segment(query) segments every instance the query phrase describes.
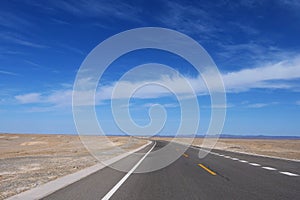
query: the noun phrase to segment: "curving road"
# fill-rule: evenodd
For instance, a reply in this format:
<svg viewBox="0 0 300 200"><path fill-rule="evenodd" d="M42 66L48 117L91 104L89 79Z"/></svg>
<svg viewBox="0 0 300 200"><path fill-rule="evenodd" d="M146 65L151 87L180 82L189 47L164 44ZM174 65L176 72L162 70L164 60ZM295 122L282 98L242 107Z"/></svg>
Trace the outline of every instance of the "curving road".
<svg viewBox="0 0 300 200"><path fill-rule="evenodd" d="M215 150L202 159L198 158L199 149L195 147L191 147L177 160L170 165L160 170L148 173L133 173L142 168L144 169L151 164L147 158L149 152L158 150L168 143L164 141L156 141L154 145L150 145L144 149L140 151L141 155L131 155L121 160L114 164L116 167L121 165L130 172L121 172L108 167L94 173L85 178L57 191L42 199L47 200L97 200L101 199L130 200L148 200L163 199L182 200L186 199L190 200L195 199L211 200L216 199L240 199L244 200L267 199L299 199L300 195L300 163L298 162L276 159ZM173 143L174 152L182 149L183 145Z"/></svg>

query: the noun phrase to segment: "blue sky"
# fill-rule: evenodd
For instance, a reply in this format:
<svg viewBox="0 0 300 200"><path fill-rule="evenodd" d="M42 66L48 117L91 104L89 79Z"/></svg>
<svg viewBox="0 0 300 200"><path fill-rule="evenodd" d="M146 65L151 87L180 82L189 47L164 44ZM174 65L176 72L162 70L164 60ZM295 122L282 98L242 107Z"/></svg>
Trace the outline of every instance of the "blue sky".
<svg viewBox="0 0 300 200"><path fill-rule="evenodd" d="M233 3L225 0L216 1L94 1L17 1L13 0L0 2L0 132L35 133L76 133L72 115L72 89L76 74L83 60L94 47L110 36L129 29L143 27L161 27L173 29L188 35L201 44L212 57L222 74L227 93L227 115L223 133L228 134L255 135L285 135L300 136L300 26L300 2L295 0L244 0ZM107 133L119 133L120 131L114 123L111 114L109 97L105 94L126 71L137 65L153 62L165 64L177 70L192 82L197 83L199 76L189 63L175 55L161 51L148 49L133 52L118 59L107 70L99 87L100 98L96 109ZM172 96L150 91L147 95L140 93L144 98L133 98L130 105L131 113L136 123L142 125L149 124L148 107L154 104L161 104L166 107L168 114L166 125L161 134L171 134L175 132L180 121L180 112L177 100ZM201 111L200 134L205 133L210 117L210 103L208 95L203 95L202 89L195 84ZM146 78L141 74L134 82L141 82ZM176 83L177 79L173 77L172 80ZM157 74L165 74L158 71Z"/></svg>

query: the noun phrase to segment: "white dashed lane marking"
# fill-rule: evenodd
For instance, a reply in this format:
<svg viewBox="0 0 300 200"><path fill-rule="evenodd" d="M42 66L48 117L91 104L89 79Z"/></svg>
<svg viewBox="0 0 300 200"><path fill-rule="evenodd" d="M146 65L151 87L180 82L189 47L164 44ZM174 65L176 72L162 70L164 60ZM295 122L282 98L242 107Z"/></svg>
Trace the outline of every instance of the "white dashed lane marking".
<svg viewBox="0 0 300 200"><path fill-rule="evenodd" d="M250 165L255 166L262 166L260 164L254 163L249 163Z"/></svg>
<svg viewBox="0 0 300 200"><path fill-rule="evenodd" d="M247 163L252 166L255 166L260 167L261 165L257 163L252 163L245 160L240 160L237 158L232 157L225 155L220 154L212 152L209 153L211 153L218 156L230 159L236 161L243 163ZM279 171L279 173L285 175L289 176L296 177L300 176L300 175L294 173L282 171ZM272 171L276 171L278 169L271 167L261 167L261 168Z"/></svg>
<svg viewBox="0 0 300 200"><path fill-rule="evenodd" d="M261 167L264 169L273 171L277 170L277 169L270 167Z"/></svg>
<svg viewBox="0 0 300 200"><path fill-rule="evenodd" d="M289 172L279 172L279 173L290 176L298 176L300 175Z"/></svg>

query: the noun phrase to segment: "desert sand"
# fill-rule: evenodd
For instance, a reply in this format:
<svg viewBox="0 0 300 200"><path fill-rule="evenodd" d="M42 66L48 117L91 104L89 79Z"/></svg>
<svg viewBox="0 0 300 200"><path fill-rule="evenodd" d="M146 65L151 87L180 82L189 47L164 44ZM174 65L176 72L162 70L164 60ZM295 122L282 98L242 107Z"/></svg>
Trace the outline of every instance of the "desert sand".
<svg viewBox="0 0 300 200"><path fill-rule="evenodd" d="M105 160L123 153L116 150L112 147L116 146L126 150L131 150L143 145L148 141L129 137L108 137L114 146L109 145L101 136L88 136L81 139L77 136L65 135L49 135L27 134L0 134L0 199L4 199L13 195L35 187L42 184L66 175L96 164L99 161L89 153L82 143L82 139L90 145L92 151L97 152L101 152L97 158L101 160ZM300 140L282 140L260 139L219 139L214 148L229 151L251 153L269 156L273 156L283 158L300 160ZM192 145L201 146L203 142L203 138L195 138ZM154 139L169 141L173 138L164 137L151 138ZM179 138L176 141L183 142L190 139Z"/></svg>
<svg viewBox="0 0 300 200"><path fill-rule="evenodd" d="M217 141L213 149L217 149L236 152L256 154L286 159L300 160L300 140L284 139L226 139L222 138ZM208 147L207 145L203 145L203 138L195 138L192 144L196 146ZM155 139L157 139L170 141L173 138L167 137L159 137ZM185 138L176 138L176 140L181 142L185 142ZM207 139L208 141L214 139Z"/></svg>
<svg viewBox="0 0 300 200"><path fill-rule="evenodd" d="M64 135L49 135L27 134L0 134L0 199L4 199L8 197L32 188L47 182L96 164L99 161L91 155L86 149L78 136ZM104 139L99 136L88 136L92 138L86 142L98 144L94 150L102 152L102 154L97 155L99 160L106 160L122 153L122 152L114 150ZM146 140L139 140L129 137L109 137L109 140L116 146L128 151L136 148L146 143Z"/></svg>

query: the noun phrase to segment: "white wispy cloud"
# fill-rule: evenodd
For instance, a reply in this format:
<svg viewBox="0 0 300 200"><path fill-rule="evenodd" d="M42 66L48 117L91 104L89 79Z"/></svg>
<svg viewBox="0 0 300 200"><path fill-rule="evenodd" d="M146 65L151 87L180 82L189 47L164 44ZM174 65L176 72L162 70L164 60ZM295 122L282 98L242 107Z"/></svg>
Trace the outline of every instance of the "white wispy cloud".
<svg viewBox="0 0 300 200"><path fill-rule="evenodd" d="M263 66L255 68L243 69L239 71L224 73L222 75L225 86L226 92L241 92L253 89L293 89L299 86L289 82L291 80L300 79L300 57L296 57L296 58L279 62L274 64L267 64ZM207 89L201 77L192 78L188 77L184 79L184 78L175 74L170 76L161 76L159 82L163 85L168 85L176 89L175 93L178 94L183 95L187 93L186 88L182 87L187 79L198 95L205 94L207 93ZM146 87L134 97L139 98L155 98L170 95L170 92L164 88L154 85ZM130 90L139 86L147 84L147 81L133 82L124 81L117 84L121 87ZM99 88L103 98L109 98L116 84L112 84ZM125 97L126 91L123 93L118 94L114 97L121 98Z"/></svg>
<svg viewBox="0 0 300 200"><path fill-rule="evenodd" d="M41 68L40 67L42 66L38 64L29 60L24 60L25 62L35 67Z"/></svg>
<svg viewBox="0 0 300 200"><path fill-rule="evenodd" d="M22 104L36 103L39 104L49 104L57 106L70 106L72 101L72 90L68 89L66 90L57 90L47 95L48 94L37 93L33 93L23 94L15 96L15 99Z"/></svg>
<svg viewBox="0 0 300 200"><path fill-rule="evenodd" d="M22 104L36 103L40 103L41 101L42 95L39 93L29 93L27 94L19 95L15 96L16 100L17 100Z"/></svg>
<svg viewBox="0 0 300 200"><path fill-rule="evenodd" d="M235 93L248 91L252 89L280 89L293 90L299 89L299 86L293 83L292 80L300 79L300 56L291 59L254 68L244 69L238 71L223 73L222 75L225 87L227 93L235 92ZM114 94L114 98L127 98L127 91L132 91L136 88L140 88L135 94L133 98L145 99L154 98L158 98L172 96L173 94L165 88L157 85L149 85L149 80L142 80L131 82L127 80L102 86L96 91L96 103L97 105L104 101L112 98L112 93L116 85L122 88L126 88L126 90L121 90L119 94ZM183 87L188 80L197 95L201 95L208 94L207 89L201 77L199 76L194 78L188 77L183 77L176 74L160 75L157 81L162 85L167 85L174 89L174 94L181 96L189 96L189 90L185 87ZM16 99L22 103L49 103L55 105L64 106L71 105L72 99L72 88L57 90L47 95L42 95L37 93L33 93L16 96ZM93 91L82 91L80 103L83 105L93 103L86 99L86 95ZM250 105L247 107L263 107L268 105L261 103ZM89 84L90 78L82 80L84 84ZM140 86L145 86L141 88Z"/></svg>
<svg viewBox="0 0 300 200"><path fill-rule="evenodd" d="M12 72L4 70L0 70L0 74L9 75L16 76L20 75L19 74Z"/></svg>
<svg viewBox="0 0 300 200"><path fill-rule="evenodd" d="M18 30L21 28L27 27L31 27L34 25L30 21L24 18L24 16L19 16L12 13L0 11L0 22L1 26Z"/></svg>
<svg viewBox="0 0 300 200"><path fill-rule="evenodd" d="M194 3L187 2L183 3L179 1L165 1L166 10L167 11L154 17L156 20L162 23L166 26L177 30L197 37L201 41L208 41L210 44L213 38L215 43L217 42L232 41L232 39L228 33L234 33L239 32L245 35L257 35L259 32L259 30L249 24L245 24L237 19L233 21L230 20L226 21L223 20L223 16L218 12L217 13L215 8L221 8L228 9L232 11L235 11L244 6L241 1L237 2L234 4L224 1L220 1L212 3L203 4L199 2L192 2ZM221 40L219 38L227 38Z"/></svg>
<svg viewBox="0 0 300 200"><path fill-rule="evenodd" d="M230 72L223 75L223 78L227 91L246 91L253 88L272 88L277 89L291 88L298 87L288 82L289 80L300 79L300 57L298 56L293 59L289 60L285 60L274 64L268 64L264 66L255 68L247 69L243 69L239 71L235 72ZM279 83L273 81L275 81L282 81Z"/></svg>
<svg viewBox="0 0 300 200"><path fill-rule="evenodd" d="M26 39L22 36L21 35L10 32L6 32L4 33L0 33L0 37L3 41L13 43L19 45L30 47L39 48L49 48L46 45L30 41L31 40Z"/></svg>
<svg viewBox="0 0 300 200"><path fill-rule="evenodd" d="M121 1L108 1L86 0L79 0L75 1L65 0L60 1L50 1L46 8L43 3L36 3L35 6L46 11L47 12L56 14L58 11L62 11L65 13L70 14L77 17L84 18L88 18L93 17L91 18L99 17L112 19L117 18L115 19L128 20L137 22L141 22L139 19L139 14L143 12L136 6L127 2ZM58 23L61 23L61 18Z"/></svg>
<svg viewBox="0 0 300 200"><path fill-rule="evenodd" d="M184 4L177 2L168 2L166 4L167 8L167 12L157 17L157 20L166 25L177 30L190 34L203 34L200 36L207 38L211 38L215 33L220 31L217 25L217 21L204 9L200 8L199 6L195 6Z"/></svg>
<svg viewBox="0 0 300 200"><path fill-rule="evenodd" d="M262 103L248 104L247 107L250 108L261 108L269 106L278 104L278 102L272 102L270 103Z"/></svg>
<svg viewBox="0 0 300 200"><path fill-rule="evenodd" d="M219 108L223 109L224 108L226 109L236 107L236 105L231 103L225 103L227 104L223 104L209 105L211 104L207 105L200 105L200 108L203 109Z"/></svg>
<svg viewBox="0 0 300 200"><path fill-rule="evenodd" d="M51 18L52 21L57 24L65 25L69 25L71 24L67 21L56 18Z"/></svg>
<svg viewBox="0 0 300 200"><path fill-rule="evenodd" d="M297 0L278 0L279 3L285 5L289 6L294 9L297 9L295 8L300 7L300 2Z"/></svg>
<svg viewBox="0 0 300 200"><path fill-rule="evenodd" d="M157 103L147 103L142 106L148 108L156 105L160 105L164 107L165 108L175 108L179 106L179 104L173 103L163 103L165 104Z"/></svg>
<svg viewBox="0 0 300 200"><path fill-rule="evenodd" d="M19 103L24 104L42 104L49 105L53 108L58 109L56 108L66 107L70 107L72 104L72 98L73 90L69 88L67 89L55 90L50 93L46 94L38 93L30 93L26 94L16 95L15 98ZM94 103L87 99L88 94L92 91L82 91L79 96L80 96L79 104L82 105L91 105ZM107 99L101 98L96 101L96 105L100 105L102 103L101 101ZM96 96L99 96L98 92Z"/></svg>
<svg viewBox="0 0 300 200"><path fill-rule="evenodd" d="M296 102L296 105L299 105L300 107L300 100Z"/></svg>
<svg viewBox="0 0 300 200"><path fill-rule="evenodd" d="M58 46L60 46L65 49L72 52L82 55L87 55L87 53L81 49L79 48L74 47L66 44L61 44Z"/></svg>
<svg viewBox="0 0 300 200"><path fill-rule="evenodd" d="M228 66L237 65L237 63L242 63L248 66L255 66L258 62L274 61L274 58L281 59L286 59L288 55L286 51L283 53L282 49L278 48L276 43L263 37L264 33L253 23L247 23L242 19L237 18L234 20L222 20L225 18L214 8L218 8L234 12L242 8L255 9L256 6L261 6L267 2L262 1L252 0L242 0L244 1L239 1L234 4L226 1L218 1L218 2L203 4L195 2L193 4L189 3L183 3L179 1L165 3L166 5L166 12L159 14L154 18L163 25L190 35L203 45L207 45L209 48L213 47L213 56L222 62L222 64ZM232 38L239 34L244 36L242 40L238 41ZM292 0L286 0L290 3L297 2Z"/></svg>
<svg viewBox="0 0 300 200"><path fill-rule="evenodd" d="M216 54L218 58L222 60L223 65L231 66L232 65L237 65L237 63L243 63L249 66L255 66L261 63L266 62L272 62L277 61L277 62L288 59L295 56L295 52L288 52L275 46L262 41L256 42L250 41L252 42L236 43L227 43L223 41L216 43L220 50Z"/></svg>

